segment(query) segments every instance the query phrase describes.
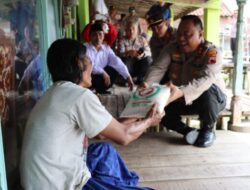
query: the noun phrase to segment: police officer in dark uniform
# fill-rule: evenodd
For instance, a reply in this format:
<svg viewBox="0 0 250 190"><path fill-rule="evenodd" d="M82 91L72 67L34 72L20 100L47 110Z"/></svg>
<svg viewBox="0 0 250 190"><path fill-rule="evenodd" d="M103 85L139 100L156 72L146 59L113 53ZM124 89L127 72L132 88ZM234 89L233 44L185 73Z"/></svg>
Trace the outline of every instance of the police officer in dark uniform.
<svg viewBox="0 0 250 190"><path fill-rule="evenodd" d="M199 147L207 147L212 145L215 139L214 127L220 111L224 109L226 105L225 85L221 73L222 59L220 51L211 43L205 40L203 36L203 26L199 17L192 15L182 17L177 33L177 43L172 43L165 48L156 62L155 61L146 77L144 85L145 87L151 83L160 82L165 73L168 71L170 80L168 84L171 90L171 94L167 105L165 109L166 114L161 123L168 128L184 135L185 139L188 144L193 144ZM197 130L188 126L181 121L181 115L185 115L188 114L198 114L202 125L200 130Z"/></svg>
<svg viewBox="0 0 250 190"><path fill-rule="evenodd" d="M172 41L176 40L176 29L175 29L170 25L171 13L170 6L171 4L162 2L164 3L159 3L152 5L146 15L149 26L152 30L153 34L150 40L149 44L151 49L153 61L157 61L156 60L159 56L164 46L165 46Z"/></svg>

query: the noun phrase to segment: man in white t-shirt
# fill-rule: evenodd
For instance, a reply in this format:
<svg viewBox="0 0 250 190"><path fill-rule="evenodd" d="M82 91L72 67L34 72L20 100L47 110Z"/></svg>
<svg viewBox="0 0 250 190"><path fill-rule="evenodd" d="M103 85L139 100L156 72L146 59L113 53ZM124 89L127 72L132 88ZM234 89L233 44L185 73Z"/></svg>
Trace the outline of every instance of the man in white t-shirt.
<svg viewBox="0 0 250 190"><path fill-rule="evenodd" d="M111 116L101 104L97 96L87 89L91 84L91 79L92 65L86 54L86 48L77 41L68 39L61 39L54 42L49 49L47 58L48 68L54 83L37 103L31 113L26 126L20 164L21 180L21 184L25 190L67 190L82 189L91 177L89 170L86 164L86 158L87 154L86 147L87 138L92 138L100 135L110 139L119 144L126 145L140 136L146 128L158 124L163 116L156 113L155 105L152 109L147 118L141 121L133 121L126 125L119 122Z"/></svg>

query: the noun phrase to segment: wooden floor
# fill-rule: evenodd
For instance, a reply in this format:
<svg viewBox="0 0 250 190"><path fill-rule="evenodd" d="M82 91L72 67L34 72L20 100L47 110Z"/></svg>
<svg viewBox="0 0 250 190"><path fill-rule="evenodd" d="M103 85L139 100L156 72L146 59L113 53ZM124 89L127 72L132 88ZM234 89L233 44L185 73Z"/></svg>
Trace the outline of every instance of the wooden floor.
<svg viewBox="0 0 250 190"><path fill-rule="evenodd" d="M131 171L135 171L140 177L140 186L146 186L158 190L250 190L250 133L239 133L228 131L216 131L217 138L214 145L208 148L198 148L190 145L186 145L182 137L174 132L150 133L146 133L136 141L125 147L123 146L115 145Z"/></svg>
<svg viewBox="0 0 250 190"><path fill-rule="evenodd" d="M199 148L185 144L183 137L174 132L146 133L136 141L125 147L117 145L115 146L123 157L130 170L135 171L140 177L140 186L146 186L158 190L250 190L250 133L243 133L228 131L217 130L216 133L217 138L213 146L208 148ZM126 104L126 100L119 100L119 97L111 97L102 99L103 103L106 107L114 116L118 116ZM114 88L114 94L128 93L126 88ZM244 111L250 111L250 106L246 102L250 101L244 101ZM231 98L229 98L228 105L230 105ZM249 96L245 99L250 100Z"/></svg>

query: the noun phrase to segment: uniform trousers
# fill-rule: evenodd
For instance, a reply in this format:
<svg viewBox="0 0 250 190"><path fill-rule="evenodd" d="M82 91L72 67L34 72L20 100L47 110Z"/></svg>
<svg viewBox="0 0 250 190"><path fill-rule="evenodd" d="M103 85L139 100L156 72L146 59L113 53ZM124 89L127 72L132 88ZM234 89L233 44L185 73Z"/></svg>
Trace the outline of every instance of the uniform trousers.
<svg viewBox="0 0 250 190"><path fill-rule="evenodd" d="M218 118L220 112L225 109L226 105L226 96L220 89L220 88L213 84L210 88L206 91L190 105L186 105L184 99L180 99L175 101L171 103L167 106L165 108L165 115L163 119L162 120L162 124L169 129L170 129L185 135L185 130L183 129L187 126L181 121L181 115L190 115L194 114L198 115L202 125L201 124L202 129L212 129L214 125Z"/></svg>

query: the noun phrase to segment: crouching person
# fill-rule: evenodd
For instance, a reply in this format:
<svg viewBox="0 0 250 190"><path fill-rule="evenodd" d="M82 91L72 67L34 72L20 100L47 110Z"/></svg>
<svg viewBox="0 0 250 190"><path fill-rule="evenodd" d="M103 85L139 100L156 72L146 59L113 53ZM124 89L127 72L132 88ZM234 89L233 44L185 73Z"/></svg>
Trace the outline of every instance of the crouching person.
<svg viewBox="0 0 250 190"><path fill-rule="evenodd" d="M182 16L177 32L177 42L174 42L165 47L161 53L158 60L155 61L149 71L146 77L144 87L148 83L154 82L159 83L166 74L173 84L170 83L171 93L168 106L165 109L166 115L162 120L162 124L167 128L175 131L183 135L187 143L200 147L208 147L212 145L215 139L214 127L220 112L226 107L226 97L225 84L221 74L222 64L222 57L220 52L212 43L205 40L203 36L203 27L201 19L194 15L188 15L183 17ZM198 114L201 125L200 131L188 126L181 121L181 115L188 115L190 114Z"/></svg>
<svg viewBox="0 0 250 190"><path fill-rule="evenodd" d="M133 173L128 171L122 160L112 146L106 143L97 143L90 146L86 152L88 138L92 138L100 135L109 139L119 144L126 145L140 136L144 130L151 126L156 125L160 122L162 115L157 114L155 105L146 118L140 121L125 121L122 123L113 118L101 104L96 95L91 92L88 88L91 84L91 79L92 65L86 55L86 48L80 43L74 40L66 39L61 39L54 42L49 49L47 57L48 68L53 80L53 84L42 97L35 106L31 113L26 126L22 151L20 168L21 176L21 184L25 190L40 190L48 189L52 190L99 189L148 189L136 187L138 176ZM128 181L123 180L125 177Z"/></svg>

